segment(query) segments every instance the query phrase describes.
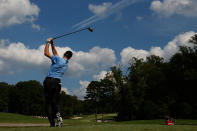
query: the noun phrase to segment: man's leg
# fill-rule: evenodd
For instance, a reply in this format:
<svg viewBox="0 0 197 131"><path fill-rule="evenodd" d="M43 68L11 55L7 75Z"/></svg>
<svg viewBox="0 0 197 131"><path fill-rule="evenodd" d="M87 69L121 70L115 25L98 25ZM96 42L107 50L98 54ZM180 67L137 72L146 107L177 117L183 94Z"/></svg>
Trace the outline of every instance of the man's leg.
<svg viewBox="0 0 197 131"><path fill-rule="evenodd" d="M45 107L46 105L46 110L48 117L49 123L50 121L50 126L53 127L55 126L54 116L53 112L52 101L53 94L51 84L51 80L45 80L44 83L44 87L45 99L46 103Z"/></svg>
<svg viewBox="0 0 197 131"><path fill-rule="evenodd" d="M52 127L55 127L54 114L53 115L52 103L51 102L47 104L47 108L48 114L47 112L48 116L48 119L50 123L51 128Z"/></svg>
<svg viewBox="0 0 197 131"><path fill-rule="evenodd" d="M57 79L56 84L54 91L53 105L54 109L57 119L57 126L62 126L63 122L62 118L60 114L60 105L59 104L60 98L61 84L59 80L58 81Z"/></svg>

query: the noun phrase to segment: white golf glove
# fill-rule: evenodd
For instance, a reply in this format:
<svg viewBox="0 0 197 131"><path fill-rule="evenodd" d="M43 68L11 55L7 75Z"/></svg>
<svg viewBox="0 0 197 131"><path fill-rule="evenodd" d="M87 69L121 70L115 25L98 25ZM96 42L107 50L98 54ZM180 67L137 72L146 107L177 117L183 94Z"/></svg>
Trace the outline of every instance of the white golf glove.
<svg viewBox="0 0 197 131"><path fill-rule="evenodd" d="M46 40L46 44L47 43L51 44L52 42L51 38L49 38Z"/></svg>

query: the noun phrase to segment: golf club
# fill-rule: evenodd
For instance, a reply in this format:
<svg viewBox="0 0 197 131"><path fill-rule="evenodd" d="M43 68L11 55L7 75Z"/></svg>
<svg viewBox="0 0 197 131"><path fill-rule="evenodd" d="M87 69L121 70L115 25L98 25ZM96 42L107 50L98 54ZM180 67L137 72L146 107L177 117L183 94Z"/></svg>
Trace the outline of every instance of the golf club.
<svg viewBox="0 0 197 131"><path fill-rule="evenodd" d="M93 32L93 29L91 27L87 27L87 28L80 29L73 32L61 35L53 38L53 40L66 36L79 32L85 30L90 30L88 31Z"/></svg>

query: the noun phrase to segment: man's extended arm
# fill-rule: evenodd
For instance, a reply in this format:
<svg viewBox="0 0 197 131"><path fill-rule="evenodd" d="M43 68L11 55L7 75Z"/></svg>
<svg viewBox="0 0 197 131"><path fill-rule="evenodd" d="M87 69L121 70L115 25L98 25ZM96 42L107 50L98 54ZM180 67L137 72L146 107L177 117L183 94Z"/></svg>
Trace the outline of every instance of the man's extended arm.
<svg viewBox="0 0 197 131"><path fill-rule="evenodd" d="M53 38L51 41L51 44L53 55L58 56L59 56L55 47L54 43L53 42Z"/></svg>
<svg viewBox="0 0 197 131"><path fill-rule="evenodd" d="M49 51L49 43L47 42L45 46L44 53L44 55L48 57L49 58L51 58L51 53Z"/></svg>

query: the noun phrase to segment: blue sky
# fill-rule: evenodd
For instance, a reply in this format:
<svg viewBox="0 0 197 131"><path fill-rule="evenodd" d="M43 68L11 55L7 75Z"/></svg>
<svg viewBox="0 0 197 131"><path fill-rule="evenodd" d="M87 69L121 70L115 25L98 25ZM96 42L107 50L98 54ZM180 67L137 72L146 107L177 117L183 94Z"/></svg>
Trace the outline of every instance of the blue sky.
<svg viewBox="0 0 197 131"><path fill-rule="evenodd" d="M178 46L189 44L188 40L197 30L197 0L82 0L56 0L0 0L0 80L11 84L15 84L19 81L34 80L43 81L50 65L50 61L42 55L46 38L52 37L73 31L81 28L91 26L94 30L93 34L87 31L82 32L59 39L55 41L57 48L61 55L67 50L72 50L74 54L73 58L70 62L69 68L62 80L64 90L73 95L74 94L82 98L85 92L85 88L90 81L102 79L111 66L120 64L126 68L129 62L132 57L144 58L152 54L164 57L167 62L171 56L178 51Z"/></svg>

